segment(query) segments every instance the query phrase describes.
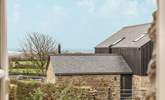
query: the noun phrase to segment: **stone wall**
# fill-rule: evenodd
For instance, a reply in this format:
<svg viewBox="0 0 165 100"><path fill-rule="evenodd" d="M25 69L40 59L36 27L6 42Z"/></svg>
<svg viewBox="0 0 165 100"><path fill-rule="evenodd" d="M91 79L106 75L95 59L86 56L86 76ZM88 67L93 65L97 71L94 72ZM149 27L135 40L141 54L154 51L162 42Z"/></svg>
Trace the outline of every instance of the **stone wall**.
<svg viewBox="0 0 165 100"><path fill-rule="evenodd" d="M149 80L148 76L143 76L133 75L132 82L133 96L137 97L144 98L144 97L146 93L146 92L150 86L151 85Z"/></svg>
<svg viewBox="0 0 165 100"><path fill-rule="evenodd" d="M157 42L156 37L157 39L156 35L157 37L157 31L156 27L157 21L157 15L158 11L155 11L153 14L153 20L154 20L149 30L148 31L150 37L154 44L154 47L151 60L150 61L148 67L148 75L151 85L148 89L146 98L144 99L147 100L156 100L156 40Z"/></svg>
<svg viewBox="0 0 165 100"><path fill-rule="evenodd" d="M119 93L120 87L120 75L77 75L73 76L56 76L56 82L63 82L68 83L73 82L71 83L77 86L88 86L92 88L97 90L99 92L96 94L101 95L97 97L99 98L100 96L100 99L98 100L107 100L107 98L106 94L108 93L108 88L110 88L111 92L110 90L111 94L112 100L119 100L120 96L120 91ZM104 89L103 88L107 89L107 92L106 90L104 91L99 91L100 89Z"/></svg>
<svg viewBox="0 0 165 100"><path fill-rule="evenodd" d="M47 70L46 74L46 78L45 82L48 83L55 83L55 78L54 69L51 62L49 62L48 70Z"/></svg>
<svg viewBox="0 0 165 100"><path fill-rule="evenodd" d="M156 38L157 34L156 32L157 32L156 26L157 22L157 15L158 11L155 11L153 14L153 20L154 20L149 30L148 29L149 36L154 44L154 46L153 50L152 57L148 65L148 76L147 76L148 78L143 79L142 77L141 81L142 79L142 85L139 85L144 87L147 88L147 91L145 95L144 100L156 100L156 85L155 87L156 83L156 40L157 42ZM133 88L139 87L137 83L140 83L136 81L139 81L139 78L135 77L134 77L134 82L133 86L134 84ZM144 82L146 81L147 83Z"/></svg>

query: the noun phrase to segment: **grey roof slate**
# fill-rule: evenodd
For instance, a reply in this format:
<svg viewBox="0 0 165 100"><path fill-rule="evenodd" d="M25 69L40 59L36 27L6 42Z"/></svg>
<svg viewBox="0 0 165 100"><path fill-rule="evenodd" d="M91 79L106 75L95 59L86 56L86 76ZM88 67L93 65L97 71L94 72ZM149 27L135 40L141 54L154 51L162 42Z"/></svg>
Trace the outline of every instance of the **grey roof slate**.
<svg viewBox="0 0 165 100"><path fill-rule="evenodd" d="M112 35L108 38L96 46L95 48L106 48L111 46L112 48L115 47L113 48L118 47L140 47L144 45L145 44L150 41L150 39L147 33L148 30L151 24L149 22L148 24L144 24L132 26L125 27L121 29L121 30L116 33ZM132 42L139 37L144 34L145 33L147 34L142 38L135 42ZM114 42L124 37L124 39L114 45L112 45Z"/></svg>
<svg viewBox="0 0 165 100"><path fill-rule="evenodd" d="M55 74L58 75L78 75L83 74L87 75L92 74L132 74L132 71L128 65L123 58L123 57L117 55L111 54L92 54L86 55L80 54L82 55L61 55L51 56L51 60L54 70Z"/></svg>

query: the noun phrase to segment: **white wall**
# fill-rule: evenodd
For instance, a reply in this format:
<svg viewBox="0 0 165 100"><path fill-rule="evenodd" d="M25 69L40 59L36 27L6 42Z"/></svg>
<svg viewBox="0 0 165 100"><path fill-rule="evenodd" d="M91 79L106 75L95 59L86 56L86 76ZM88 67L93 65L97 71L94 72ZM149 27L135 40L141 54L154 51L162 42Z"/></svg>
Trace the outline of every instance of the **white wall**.
<svg viewBox="0 0 165 100"><path fill-rule="evenodd" d="M157 19L158 17L157 31L158 35L157 36L157 100L165 100L165 78L164 80L165 72L165 0L159 0L158 3L158 12Z"/></svg>
<svg viewBox="0 0 165 100"><path fill-rule="evenodd" d="M6 72L5 77L1 78L0 81L0 100L8 100L8 84L9 86L8 81L8 73L7 75L8 71L8 62L7 58L8 60L7 55L7 35L6 22L6 18L5 14L6 16L6 12L5 5L6 7L5 3L6 5L6 0L0 0L0 68L4 71ZM2 74L2 71L1 72Z"/></svg>

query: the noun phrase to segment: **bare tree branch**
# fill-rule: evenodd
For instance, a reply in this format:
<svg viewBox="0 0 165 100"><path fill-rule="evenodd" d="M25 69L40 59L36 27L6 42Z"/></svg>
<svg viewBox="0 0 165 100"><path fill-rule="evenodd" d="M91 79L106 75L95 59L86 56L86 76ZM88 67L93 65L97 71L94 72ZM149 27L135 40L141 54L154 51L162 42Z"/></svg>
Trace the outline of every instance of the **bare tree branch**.
<svg viewBox="0 0 165 100"><path fill-rule="evenodd" d="M56 54L57 52L57 43L53 38L48 35L43 34L34 32L35 33L29 33L25 35L25 38L24 43L22 47L22 49L26 57L28 57L30 61L34 64L34 66L38 67L45 76L46 73L46 69L47 69L46 67L48 66L46 66L48 62L49 54Z"/></svg>

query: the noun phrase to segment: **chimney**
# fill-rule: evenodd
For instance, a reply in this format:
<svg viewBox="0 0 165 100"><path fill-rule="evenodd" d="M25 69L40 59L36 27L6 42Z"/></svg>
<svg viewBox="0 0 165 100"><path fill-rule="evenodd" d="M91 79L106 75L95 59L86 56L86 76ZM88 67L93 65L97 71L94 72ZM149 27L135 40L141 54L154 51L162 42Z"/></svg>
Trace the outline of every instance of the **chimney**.
<svg viewBox="0 0 165 100"><path fill-rule="evenodd" d="M58 47L58 54L61 54L61 44L59 42Z"/></svg>

